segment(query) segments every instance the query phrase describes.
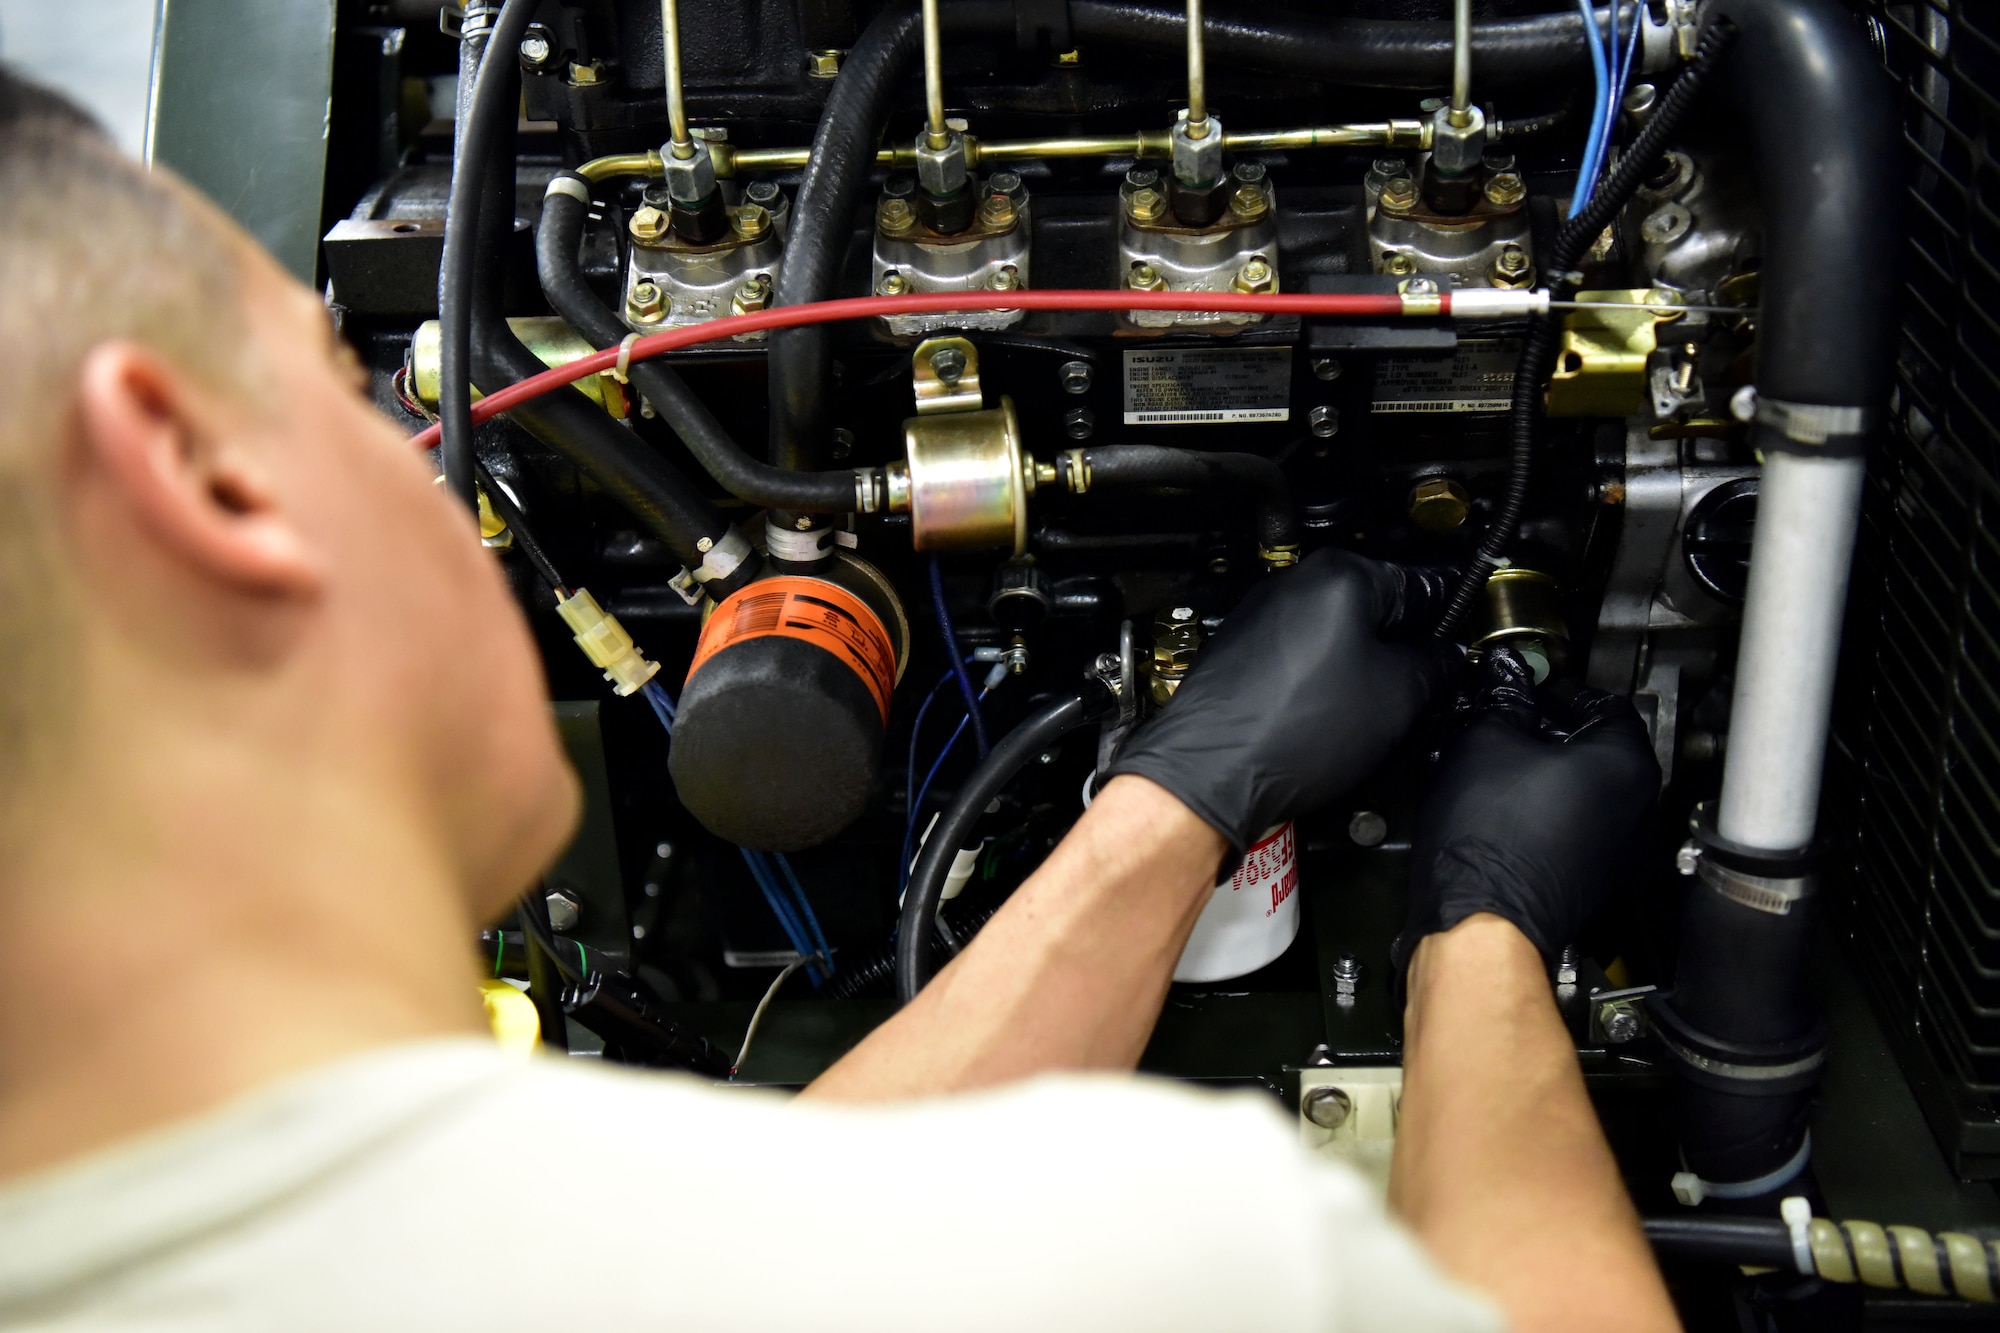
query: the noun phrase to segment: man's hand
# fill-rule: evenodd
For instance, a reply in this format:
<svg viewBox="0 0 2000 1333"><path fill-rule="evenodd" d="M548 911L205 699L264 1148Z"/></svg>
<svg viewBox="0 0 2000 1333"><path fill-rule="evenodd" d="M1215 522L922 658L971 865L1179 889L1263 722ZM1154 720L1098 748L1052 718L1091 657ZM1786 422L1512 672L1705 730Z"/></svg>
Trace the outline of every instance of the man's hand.
<svg viewBox="0 0 2000 1333"><path fill-rule="evenodd" d="M1338 797L1365 777L1405 735L1447 674L1451 658L1436 646L1388 645L1379 632L1402 618L1406 576L1403 570L1340 551L1325 549L1293 569L1273 573L1233 611L1168 707L1135 734L1109 771L1145 777L1173 794L1241 851L1268 828Z"/></svg>
<svg viewBox="0 0 2000 1333"><path fill-rule="evenodd" d="M1450 744L1421 811L1414 843L1407 924L1394 949L1398 977L1420 940L1480 913L1492 913L1515 925L1547 959L1567 944L1617 885L1637 852L1661 779L1643 723L1626 700L1590 690L1556 701L1545 717L1536 707L1530 671L1510 649L1491 651L1482 666L1475 721Z"/></svg>

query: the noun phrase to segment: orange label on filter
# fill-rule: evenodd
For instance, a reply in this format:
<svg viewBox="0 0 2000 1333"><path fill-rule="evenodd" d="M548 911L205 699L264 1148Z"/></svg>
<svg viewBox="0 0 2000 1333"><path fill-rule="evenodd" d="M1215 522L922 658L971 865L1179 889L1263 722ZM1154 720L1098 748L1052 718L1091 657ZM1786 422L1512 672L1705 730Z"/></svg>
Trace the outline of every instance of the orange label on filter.
<svg viewBox="0 0 2000 1333"><path fill-rule="evenodd" d="M701 633L689 673L690 678L710 656L734 644L768 636L788 637L814 644L838 657L866 683L887 723L895 677L893 642L879 617L860 598L827 580L798 576L777 576L758 581L726 598L711 615Z"/></svg>

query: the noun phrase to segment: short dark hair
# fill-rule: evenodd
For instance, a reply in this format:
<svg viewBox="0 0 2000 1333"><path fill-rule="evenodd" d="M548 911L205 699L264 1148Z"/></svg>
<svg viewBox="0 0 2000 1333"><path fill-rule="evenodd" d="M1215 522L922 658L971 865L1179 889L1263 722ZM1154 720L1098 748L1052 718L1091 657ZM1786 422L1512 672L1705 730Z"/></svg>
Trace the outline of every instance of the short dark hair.
<svg viewBox="0 0 2000 1333"><path fill-rule="evenodd" d="M97 122L68 99L0 67L0 343L7 351L0 359L0 835L47 755L60 750L73 712L63 676L73 621L54 517L59 447L74 430L76 379L91 348L116 338L140 342L210 384L228 385L245 344L239 300L243 241L210 205L177 180L149 170L121 152Z"/></svg>

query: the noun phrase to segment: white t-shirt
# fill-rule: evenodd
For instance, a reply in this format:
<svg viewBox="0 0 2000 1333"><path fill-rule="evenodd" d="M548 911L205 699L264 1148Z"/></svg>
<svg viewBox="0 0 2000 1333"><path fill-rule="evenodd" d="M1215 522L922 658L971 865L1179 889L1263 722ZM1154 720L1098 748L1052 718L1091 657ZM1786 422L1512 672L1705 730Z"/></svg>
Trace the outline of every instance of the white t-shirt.
<svg viewBox="0 0 2000 1333"><path fill-rule="evenodd" d="M1486 1330L1500 1326L1492 1307L1439 1274L1355 1176L1306 1153L1280 1114L1254 1094L1211 1095L1123 1078L1049 1077L997 1092L884 1108L846 1108L573 1061L513 1058L477 1038L387 1048L292 1079L205 1116L0 1189L0 1328L309 1331L775 1330L796 1333L971 1331Z"/></svg>

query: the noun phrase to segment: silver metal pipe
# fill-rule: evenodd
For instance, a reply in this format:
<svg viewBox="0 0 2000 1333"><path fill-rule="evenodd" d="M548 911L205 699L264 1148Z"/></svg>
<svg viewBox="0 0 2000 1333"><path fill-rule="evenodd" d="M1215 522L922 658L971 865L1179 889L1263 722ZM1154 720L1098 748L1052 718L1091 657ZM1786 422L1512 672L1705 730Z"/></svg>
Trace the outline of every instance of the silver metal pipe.
<svg viewBox="0 0 2000 1333"><path fill-rule="evenodd" d="M922 0L921 12L923 28L923 55L928 134L931 149L943 149L949 142L942 79L942 43L938 0Z"/></svg>
<svg viewBox="0 0 2000 1333"><path fill-rule="evenodd" d="M672 147L675 158L685 159L695 155L684 102L677 5L677 0L661 0L663 35L664 77Z"/></svg>
<svg viewBox="0 0 2000 1333"><path fill-rule="evenodd" d="M1463 128L1470 122L1471 92L1471 54L1473 23L1472 0L1454 0L1453 76L1450 118L1454 127Z"/></svg>
<svg viewBox="0 0 2000 1333"><path fill-rule="evenodd" d="M1204 31L1201 0L1187 0L1186 14L1188 81L1188 117L1189 137L1199 139L1206 136L1208 128L1208 115L1206 104Z"/></svg>
<svg viewBox="0 0 2000 1333"><path fill-rule="evenodd" d="M1827 743L1839 644L1865 471L1863 459L1810 457L1769 450L1762 474L1717 830L1725 840L1774 853L1801 849L1812 843Z"/></svg>

